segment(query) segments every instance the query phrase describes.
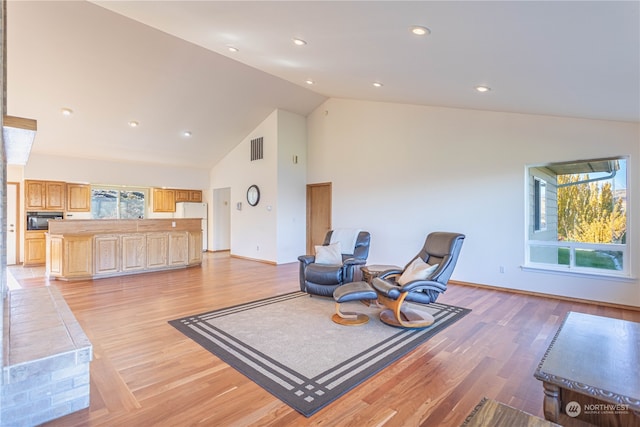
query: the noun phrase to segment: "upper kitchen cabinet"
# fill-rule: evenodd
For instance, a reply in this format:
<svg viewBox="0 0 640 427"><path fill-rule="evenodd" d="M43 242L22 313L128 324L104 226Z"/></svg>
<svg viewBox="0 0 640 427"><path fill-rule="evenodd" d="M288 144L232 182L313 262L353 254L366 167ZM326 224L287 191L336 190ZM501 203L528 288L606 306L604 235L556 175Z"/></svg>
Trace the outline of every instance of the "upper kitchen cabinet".
<svg viewBox="0 0 640 427"><path fill-rule="evenodd" d="M66 183L54 181L45 181L25 180L25 210L30 211L65 211Z"/></svg>
<svg viewBox="0 0 640 427"><path fill-rule="evenodd" d="M66 204L68 212L91 212L91 185L85 184L67 183L66 188L67 202Z"/></svg>
<svg viewBox="0 0 640 427"><path fill-rule="evenodd" d="M197 190L175 189L175 202L202 202L202 190Z"/></svg>
<svg viewBox="0 0 640 427"><path fill-rule="evenodd" d="M170 189L153 188L153 212L175 212L175 208L176 198L175 190Z"/></svg>

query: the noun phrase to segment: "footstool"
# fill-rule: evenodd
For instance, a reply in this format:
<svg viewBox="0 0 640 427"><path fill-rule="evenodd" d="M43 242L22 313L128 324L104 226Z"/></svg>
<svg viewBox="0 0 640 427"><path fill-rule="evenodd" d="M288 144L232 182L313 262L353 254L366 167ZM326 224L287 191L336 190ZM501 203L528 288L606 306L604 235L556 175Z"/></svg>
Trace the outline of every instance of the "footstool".
<svg viewBox="0 0 640 427"><path fill-rule="evenodd" d="M336 303L336 313L332 316L332 320L336 323L350 326L366 324L370 318L365 314L352 312L342 312L339 306L343 303L352 301L373 300L377 300L377 293L367 282L361 281L356 281L340 286L334 290L333 297Z"/></svg>

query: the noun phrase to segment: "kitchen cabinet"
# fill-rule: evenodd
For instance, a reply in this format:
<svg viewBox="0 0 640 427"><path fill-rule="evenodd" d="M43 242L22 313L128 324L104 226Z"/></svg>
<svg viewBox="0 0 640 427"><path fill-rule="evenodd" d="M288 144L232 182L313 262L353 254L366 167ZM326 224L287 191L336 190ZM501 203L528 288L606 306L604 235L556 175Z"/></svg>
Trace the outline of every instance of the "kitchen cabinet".
<svg viewBox="0 0 640 427"><path fill-rule="evenodd" d="M28 266L41 265L46 263L46 240L44 231L25 231L24 258L23 266Z"/></svg>
<svg viewBox="0 0 640 427"><path fill-rule="evenodd" d="M202 231L190 231L188 234L188 255L187 264L190 265L201 264L202 260Z"/></svg>
<svg viewBox="0 0 640 427"><path fill-rule="evenodd" d="M66 182L47 181L25 180L25 211L65 211Z"/></svg>
<svg viewBox="0 0 640 427"><path fill-rule="evenodd" d="M175 202L202 202L202 190L197 190L175 189Z"/></svg>
<svg viewBox="0 0 640 427"><path fill-rule="evenodd" d="M172 219L118 220L61 220L50 223L46 241L46 254L47 274L51 279L66 280L82 280L125 275L198 266L202 261L201 220L197 219ZM45 232L36 232L42 239Z"/></svg>
<svg viewBox="0 0 640 427"><path fill-rule="evenodd" d="M54 238L48 237L47 244L48 250L46 256L47 271L53 275L63 275L63 240L60 238Z"/></svg>
<svg viewBox="0 0 640 427"><path fill-rule="evenodd" d="M170 232L168 236L169 240L168 255L168 265L173 266L182 266L187 265L189 253L188 247L189 243L188 234L185 230L182 232Z"/></svg>
<svg viewBox="0 0 640 427"><path fill-rule="evenodd" d="M175 207L176 197L175 190L169 189L153 188L153 212L175 212Z"/></svg>
<svg viewBox="0 0 640 427"><path fill-rule="evenodd" d="M132 272L146 269L146 238L145 234L137 234L125 234L121 236L121 248L122 252L121 259L121 270L124 272Z"/></svg>
<svg viewBox="0 0 640 427"><path fill-rule="evenodd" d="M46 202L46 187L44 181L28 181L26 179L24 183L25 187L25 210L44 210Z"/></svg>
<svg viewBox="0 0 640 427"><path fill-rule="evenodd" d="M185 190L177 189L175 191L175 201L178 202L188 202L189 200L189 190Z"/></svg>
<svg viewBox="0 0 640 427"><path fill-rule="evenodd" d="M66 194L67 198L66 207L67 212L91 212L91 186L87 184L66 183Z"/></svg>
<svg viewBox="0 0 640 427"><path fill-rule="evenodd" d="M47 270L50 275L55 276L62 276L68 279L81 278L88 278L92 276L92 249L93 241L92 236L81 235L75 236L50 236L47 244L49 248L47 255Z"/></svg>
<svg viewBox="0 0 640 427"><path fill-rule="evenodd" d="M147 268L150 269L164 267L168 266L168 253L169 233L159 232L161 233L147 233Z"/></svg>
<svg viewBox="0 0 640 427"><path fill-rule="evenodd" d="M96 275L118 273L120 270L120 258L119 254L120 242L120 237L117 235L96 235L94 239L94 249L95 253L94 262L95 262L94 271Z"/></svg>
<svg viewBox="0 0 640 427"><path fill-rule="evenodd" d="M93 241L92 236L69 236L64 239L63 250L63 256L62 271L64 276L68 278L92 276L92 257L93 250L92 245Z"/></svg>

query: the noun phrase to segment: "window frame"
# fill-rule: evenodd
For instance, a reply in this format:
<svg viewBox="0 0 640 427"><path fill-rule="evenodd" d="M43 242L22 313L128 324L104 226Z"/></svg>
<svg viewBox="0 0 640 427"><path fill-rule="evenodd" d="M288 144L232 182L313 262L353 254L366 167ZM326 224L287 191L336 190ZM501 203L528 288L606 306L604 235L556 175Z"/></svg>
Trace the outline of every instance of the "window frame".
<svg viewBox="0 0 640 427"><path fill-rule="evenodd" d="M540 177L534 176L534 201L533 199L534 207L534 221L533 232L547 231L546 199L546 181Z"/></svg>
<svg viewBox="0 0 640 427"><path fill-rule="evenodd" d="M632 279L632 271L630 251L631 247L629 230L631 217L630 204L629 156L612 156L600 159L577 160L569 162L552 162L544 164L526 165L525 170L525 245L523 270L543 271L555 273L561 273L584 276L606 277L620 279ZM543 169L550 166L568 163L585 163L599 161L612 161L614 160L624 160L626 169L625 182L626 203L625 207L626 221L626 237L624 243L591 243L557 240L542 240L541 236L546 229L538 229L535 209L540 208L540 201L535 199L540 196L537 186L538 182L545 182L547 186L545 193L549 194L548 181L541 177L535 175L535 169ZM576 265L576 251L589 250L615 252L621 252L622 266L621 270ZM532 249L537 247L546 248L567 248L569 252L569 260L567 264L540 262L532 261ZM549 206L548 199L544 205ZM559 186L554 184L556 191Z"/></svg>
<svg viewBox="0 0 640 427"><path fill-rule="evenodd" d="M143 215L141 219L148 218L149 208L149 200L150 189L146 187L131 187L127 186L105 185L91 185L91 206L92 204L91 215L92 219L98 220L105 219L115 219L113 218L94 218L93 199L94 190L108 190L117 192L116 213L116 219L120 220L121 208L121 204L120 200L122 191L133 192L140 192L144 194L143 209ZM136 219L134 218L124 218L127 219Z"/></svg>

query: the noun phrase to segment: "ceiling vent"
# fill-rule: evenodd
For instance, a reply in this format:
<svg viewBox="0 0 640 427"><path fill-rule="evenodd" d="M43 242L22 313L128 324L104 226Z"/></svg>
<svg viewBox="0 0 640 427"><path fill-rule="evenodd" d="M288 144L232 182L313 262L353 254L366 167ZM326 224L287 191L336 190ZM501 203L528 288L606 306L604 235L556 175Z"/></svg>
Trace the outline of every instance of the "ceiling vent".
<svg viewBox="0 0 640 427"><path fill-rule="evenodd" d="M251 140L251 161L262 159L263 159L263 137L259 137Z"/></svg>

